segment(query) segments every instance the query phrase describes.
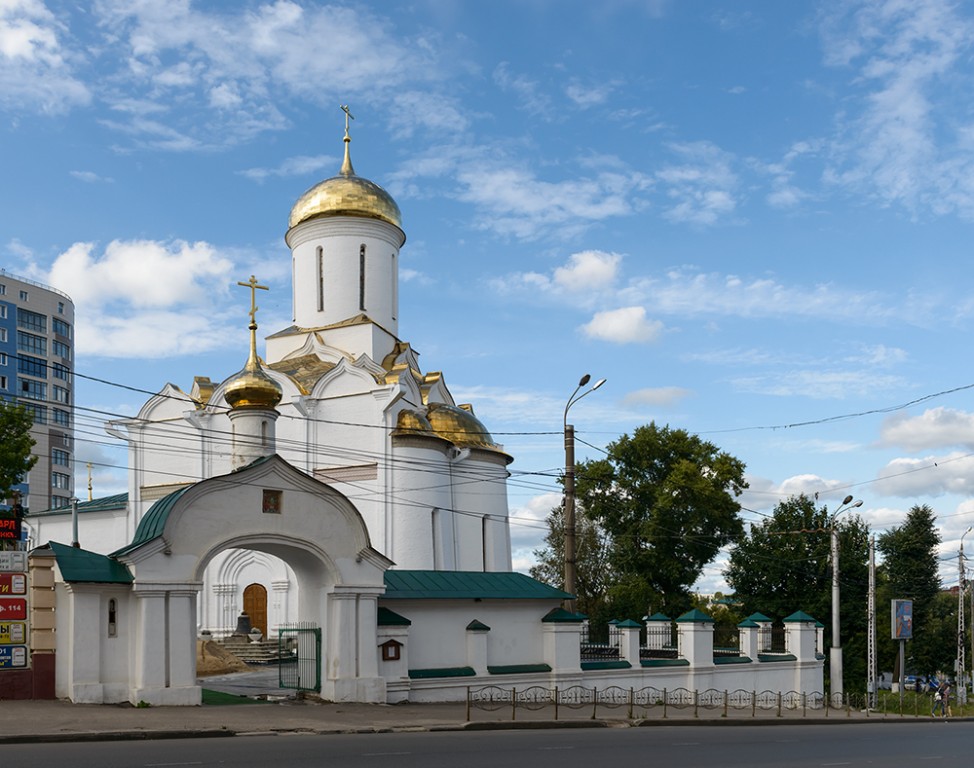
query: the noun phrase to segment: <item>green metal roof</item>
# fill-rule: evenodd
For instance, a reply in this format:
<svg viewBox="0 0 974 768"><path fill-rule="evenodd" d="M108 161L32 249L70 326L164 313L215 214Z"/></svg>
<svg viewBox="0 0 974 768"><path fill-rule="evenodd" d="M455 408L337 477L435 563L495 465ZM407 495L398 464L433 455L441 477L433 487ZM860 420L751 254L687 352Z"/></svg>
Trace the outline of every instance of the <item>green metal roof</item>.
<svg viewBox="0 0 974 768"><path fill-rule="evenodd" d="M745 620L737 624L737 627L742 628L757 628L761 626L754 621L750 619L745 619Z"/></svg>
<svg viewBox="0 0 974 768"><path fill-rule="evenodd" d="M545 584L523 574L512 572L437 571L430 570L388 570L385 574L386 591L382 599L550 599L561 600L572 597L568 593Z"/></svg>
<svg viewBox="0 0 974 768"><path fill-rule="evenodd" d="M622 621L617 624L617 628L642 628L642 625L635 621L630 619L626 619L625 621Z"/></svg>
<svg viewBox="0 0 974 768"><path fill-rule="evenodd" d="M377 611L377 626L411 626L411 620L385 607L379 607Z"/></svg>
<svg viewBox="0 0 974 768"><path fill-rule="evenodd" d="M130 544L113 552L111 556L116 556L126 554L136 549L140 546L162 535L170 513L182 494L192 486L188 486L177 490L160 499L153 504L142 518L136 531L134 538Z"/></svg>
<svg viewBox="0 0 974 768"><path fill-rule="evenodd" d="M814 624L817 620L802 611L798 611L783 619L784 624L785 623L810 622Z"/></svg>
<svg viewBox="0 0 974 768"><path fill-rule="evenodd" d="M588 617L584 614L570 612L560 607L555 607L542 618L542 623L580 623Z"/></svg>
<svg viewBox="0 0 974 768"><path fill-rule="evenodd" d="M714 622L713 618L697 608L692 610L687 612L676 619L677 623L695 623Z"/></svg>
<svg viewBox="0 0 974 768"><path fill-rule="evenodd" d="M473 619L466 627L467 630L480 631L490 631L490 627L476 619Z"/></svg>
<svg viewBox="0 0 974 768"><path fill-rule="evenodd" d="M89 513L109 511L123 509L127 506L128 498L128 493L122 493L88 501L79 501L77 507L79 515ZM51 516L61 516L73 514L71 505L39 511L35 513L28 512L26 516L32 518Z"/></svg>
<svg viewBox="0 0 974 768"><path fill-rule="evenodd" d="M646 616L644 620L648 622L661 622L665 621L668 622L672 620L664 614L660 612L657 612L647 617Z"/></svg>
<svg viewBox="0 0 974 768"><path fill-rule="evenodd" d="M129 584L134 581L133 576L123 564L107 556L55 542L50 542L46 545L53 552L59 569L65 581L71 583L106 583Z"/></svg>
<svg viewBox="0 0 974 768"><path fill-rule="evenodd" d="M758 612L756 612L747 617L747 619L757 622L772 622L772 619Z"/></svg>

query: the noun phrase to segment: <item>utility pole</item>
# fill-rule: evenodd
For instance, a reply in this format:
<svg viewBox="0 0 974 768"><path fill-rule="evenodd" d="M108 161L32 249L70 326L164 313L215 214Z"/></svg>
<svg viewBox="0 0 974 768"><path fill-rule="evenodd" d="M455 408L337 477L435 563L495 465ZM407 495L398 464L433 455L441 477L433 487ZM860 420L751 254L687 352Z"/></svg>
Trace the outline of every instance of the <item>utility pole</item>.
<svg viewBox="0 0 974 768"><path fill-rule="evenodd" d="M868 624L867 653L867 709L876 707L878 691L877 670L877 657L876 644L877 640L875 598L875 535L869 541L868 597L867 602Z"/></svg>
<svg viewBox="0 0 974 768"><path fill-rule="evenodd" d="M957 658L956 662L957 688L957 704L966 704L967 695L966 682L966 664L965 653L966 649L965 636L965 576L963 542L964 537L973 529L969 527L961 537L958 560L959 575L958 600Z"/></svg>

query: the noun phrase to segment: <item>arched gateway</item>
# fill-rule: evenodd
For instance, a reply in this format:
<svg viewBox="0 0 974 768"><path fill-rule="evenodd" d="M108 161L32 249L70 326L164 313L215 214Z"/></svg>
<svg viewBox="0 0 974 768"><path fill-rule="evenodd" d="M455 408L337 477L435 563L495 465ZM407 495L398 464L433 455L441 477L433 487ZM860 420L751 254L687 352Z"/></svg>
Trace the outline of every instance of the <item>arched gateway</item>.
<svg viewBox="0 0 974 768"><path fill-rule="evenodd" d="M59 587L68 610L58 611L58 695L77 702L104 703L123 700L159 705L199 705L202 691L196 682L196 606L205 568L215 555L229 548L251 549L280 557L295 571L299 589L298 619L322 627L321 681L323 697L337 701L385 702L385 682L376 669L377 599L384 591L384 573L392 563L371 546L365 523L351 502L336 490L307 476L274 454L227 474L202 481L162 498L146 513L131 544L107 557L53 545L63 580ZM116 588L106 588L107 578L90 581L98 567L115 574ZM109 636L107 620L110 599L115 601L115 637ZM71 562L87 568L87 575L73 580Z"/></svg>

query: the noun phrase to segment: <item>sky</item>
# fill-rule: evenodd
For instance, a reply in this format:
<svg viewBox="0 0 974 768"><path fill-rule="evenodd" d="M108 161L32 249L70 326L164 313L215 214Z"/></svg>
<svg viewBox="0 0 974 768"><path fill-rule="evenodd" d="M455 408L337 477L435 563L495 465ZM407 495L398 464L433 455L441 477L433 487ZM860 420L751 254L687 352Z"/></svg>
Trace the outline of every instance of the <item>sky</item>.
<svg viewBox="0 0 974 768"><path fill-rule="evenodd" d="M746 522L761 522L780 500L805 491L834 511L847 493L863 501L861 517L878 533L902 523L913 504L930 504L941 528L943 582L957 584L957 545L974 519L974 365L966 352L974 320L974 284L970 265L974 231L974 7L938 0L678 2L674 0L538 0L371 2L128 0L0 0L0 267L67 292L76 305L77 494L84 498L88 461L96 497L126 490L125 454L103 426L107 418L133 413L168 381L188 391L197 374L223 381L246 360L249 291L235 285L253 274L272 290L259 297L261 334L291 325L290 256L283 239L291 206L306 189L339 171L347 103L356 173L384 186L400 204L407 239L400 260L400 334L514 456L509 484L515 568L527 569L544 534L544 518L561 500L563 408L583 373L608 382L571 408L579 460L601 457L611 441L650 421L695 433L745 462L749 487L740 500ZM721 557L704 571L698 590L725 590Z"/></svg>

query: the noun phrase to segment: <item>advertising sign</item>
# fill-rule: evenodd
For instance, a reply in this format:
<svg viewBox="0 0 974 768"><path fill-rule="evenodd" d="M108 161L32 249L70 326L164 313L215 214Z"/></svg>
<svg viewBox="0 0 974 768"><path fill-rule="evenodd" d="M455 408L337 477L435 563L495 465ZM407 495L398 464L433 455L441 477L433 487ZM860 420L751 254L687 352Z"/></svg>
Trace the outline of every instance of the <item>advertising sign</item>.
<svg viewBox="0 0 974 768"><path fill-rule="evenodd" d="M23 620L27 618L27 603L26 598L0 597L0 622L4 622L12 620Z"/></svg>
<svg viewBox="0 0 974 768"><path fill-rule="evenodd" d="M27 655L25 646L0 646L0 669L5 668L21 668L27 666Z"/></svg>
<svg viewBox="0 0 974 768"><path fill-rule="evenodd" d="M26 575L21 573L0 573L0 596L5 595L26 595Z"/></svg>
<svg viewBox="0 0 974 768"><path fill-rule="evenodd" d="M26 641L26 623L22 622L0 622L0 644L6 645L15 644L24 644Z"/></svg>
<svg viewBox="0 0 974 768"><path fill-rule="evenodd" d="M893 640L904 640L912 638L913 624L913 600L897 599L891 600L891 615L892 623L891 630Z"/></svg>
<svg viewBox="0 0 974 768"><path fill-rule="evenodd" d="M21 537L21 520L14 518L0 516L0 540L10 540L19 541Z"/></svg>
<svg viewBox="0 0 974 768"><path fill-rule="evenodd" d="M0 572L27 572L27 552L4 551L0 551Z"/></svg>

